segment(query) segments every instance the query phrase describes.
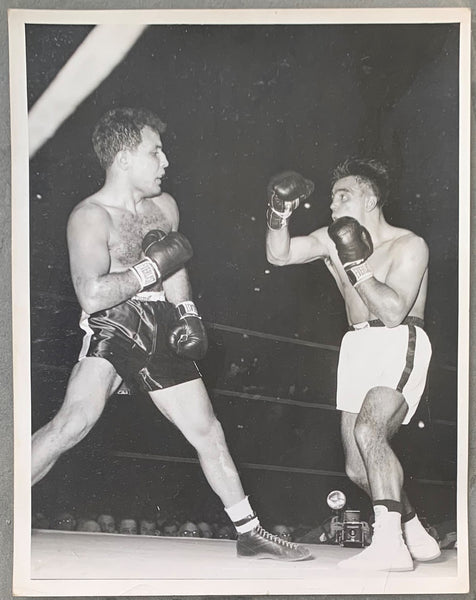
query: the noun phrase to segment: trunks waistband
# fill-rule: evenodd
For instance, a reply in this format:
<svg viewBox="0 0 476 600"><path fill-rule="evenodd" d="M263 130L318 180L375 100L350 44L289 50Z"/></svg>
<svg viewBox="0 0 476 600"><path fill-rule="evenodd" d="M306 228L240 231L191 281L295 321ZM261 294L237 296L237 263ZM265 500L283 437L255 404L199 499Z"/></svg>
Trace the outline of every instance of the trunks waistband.
<svg viewBox="0 0 476 600"><path fill-rule="evenodd" d="M375 320L366 321L354 324L349 326L349 331L356 331L370 327L386 327L384 323L379 319L373 319ZM424 322L421 318L413 316L409 316L402 321L401 325L414 325L424 329Z"/></svg>
<svg viewBox="0 0 476 600"><path fill-rule="evenodd" d="M136 294L131 298L141 301L160 301L165 302L166 300L164 291L144 291Z"/></svg>

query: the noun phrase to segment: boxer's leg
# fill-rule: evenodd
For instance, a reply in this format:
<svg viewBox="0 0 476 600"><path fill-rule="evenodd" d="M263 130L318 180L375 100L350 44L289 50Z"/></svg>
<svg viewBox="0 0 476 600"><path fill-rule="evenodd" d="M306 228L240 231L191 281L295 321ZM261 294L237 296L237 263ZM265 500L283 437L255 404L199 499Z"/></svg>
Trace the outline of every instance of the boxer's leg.
<svg viewBox="0 0 476 600"><path fill-rule="evenodd" d="M112 365L105 359L95 357L84 358L75 365L70 376L64 401L59 411L53 419L37 431L32 437L32 484L36 483L50 470L61 455L84 438L99 418L103 410L107 399L119 385L121 380Z"/></svg>
<svg viewBox="0 0 476 600"><path fill-rule="evenodd" d="M221 425L215 415L205 387L201 379L197 379L163 389L149 392L152 399L157 408L181 431L187 440L196 449L200 463L208 482L214 491L221 499L225 506L230 506L242 500L245 496L237 471L229 452Z"/></svg>
<svg viewBox="0 0 476 600"><path fill-rule="evenodd" d="M355 439L366 468L372 499L387 499L400 502L403 483L403 471L399 461L390 445L390 441L401 425L408 408L403 395L399 392L387 387L375 387L367 393L355 423L354 432Z"/></svg>
<svg viewBox="0 0 476 600"><path fill-rule="evenodd" d="M233 522L238 533L237 550L238 555L254 558L270 558L288 561L304 560L312 557L310 552L302 546L288 542L270 534L262 528L246 497L237 471L227 446L221 425L215 416L207 391L201 379L196 379L170 387L149 392L150 396L157 407L170 421L174 423L196 450L204 473L211 487L223 502L226 512Z"/></svg>
<svg viewBox="0 0 476 600"><path fill-rule="evenodd" d="M345 468L346 474L353 482L370 496L371 496L369 483L368 482L367 472L354 436L354 429L358 414L343 411L341 415L341 434L345 460Z"/></svg>
<svg viewBox="0 0 476 600"><path fill-rule="evenodd" d="M421 524L403 488L402 487L400 499L402 514L402 528L405 541L413 558L421 562L436 559L441 553L438 543L425 529ZM346 465L346 472L350 479L372 498L365 465L355 438L354 431L358 415L353 413L342 412L341 429ZM384 499L382 497L373 499Z"/></svg>
<svg viewBox="0 0 476 600"><path fill-rule="evenodd" d="M401 493L403 482L403 470L396 456L390 446L390 441L400 426L408 409L404 397L400 392L384 387L375 387L367 393L358 416L355 420L354 433L356 444L364 463L375 514L374 534L371 545L361 553L350 559L341 562L338 566L360 570L406 571L413 569L413 562L410 553L403 540L401 522Z"/></svg>
<svg viewBox="0 0 476 600"><path fill-rule="evenodd" d="M354 431L355 425L358 415L354 413L342 412L341 419L341 433L345 458L345 463L346 473L353 483L354 483L364 491L371 497L370 487L368 482L367 471L355 439ZM414 514L414 510L408 498L404 488L402 488L401 493L402 515L409 515Z"/></svg>

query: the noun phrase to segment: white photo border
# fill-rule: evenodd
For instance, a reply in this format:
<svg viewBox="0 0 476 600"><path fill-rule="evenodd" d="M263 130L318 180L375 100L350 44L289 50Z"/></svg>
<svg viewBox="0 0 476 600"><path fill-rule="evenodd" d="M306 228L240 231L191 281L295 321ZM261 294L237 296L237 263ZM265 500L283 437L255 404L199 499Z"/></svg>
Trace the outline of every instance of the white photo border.
<svg viewBox="0 0 476 600"><path fill-rule="evenodd" d="M30 339L29 314L30 310L29 269L29 248L28 119L26 85L25 25L35 23L62 24L143 23L148 24L292 24L445 23L460 22L460 149L459 293L458 358L458 465L457 488L458 538L458 574L456 578L420 578L416 589L416 579L389 584L378 578L363 585L361 580L346 579L343 587L337 593L368 594L423 594L466 593L469 585L468 492L469 381L470 287L470 43L471 12L466 8L433 8L359 9L328 9L122 10L36 10L12 9L9 13L10 79L12 155L12 256L14 423L14 497L14 562L13 583L15 595L83 595L87 596L108 595L165 596L178 595L204 595L232 595L291 594L336 594L336 582L320 578L315 581L278 580L274 581L238 580L229 581L191 580L156 581L146 580L31 580L30 575L30 548L30 443Z"/></svg>

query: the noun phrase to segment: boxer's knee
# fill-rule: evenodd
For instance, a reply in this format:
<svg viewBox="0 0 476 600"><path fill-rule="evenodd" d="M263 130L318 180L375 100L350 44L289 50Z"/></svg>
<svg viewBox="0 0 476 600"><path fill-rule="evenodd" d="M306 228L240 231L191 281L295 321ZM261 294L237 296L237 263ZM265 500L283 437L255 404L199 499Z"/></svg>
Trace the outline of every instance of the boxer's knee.
<svg viewBox="0 0 476 600"><path fill-rule="evenodd" d="M360 414L356 421L354 429L354 437L357 445L361 453L367 453L369 450L381 436L378 425L371 419L364 415Z"/></svg>
<svg viewBox="0 0 476 600"><path fill-rule="evenodd" d="M221 424L215 416L210 417L210 418L194 427L190 433L189 440L200 454L213 453L219 448L226 445L223 430Z"/></svg>

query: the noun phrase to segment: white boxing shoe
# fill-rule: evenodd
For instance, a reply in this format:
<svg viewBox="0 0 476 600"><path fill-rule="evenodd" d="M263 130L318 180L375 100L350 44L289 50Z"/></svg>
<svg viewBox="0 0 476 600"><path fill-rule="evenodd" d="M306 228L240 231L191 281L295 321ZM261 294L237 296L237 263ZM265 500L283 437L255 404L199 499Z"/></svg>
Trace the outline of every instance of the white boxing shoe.
<svg viewBox="0 0 476 600"><path fill-rule="evenodd" d="M412 557L403 539L400 522L400 514L395 512L388 512L386 508L379 508L374 526L374 532L372 542L370 546L357 555L338 563L337 567L341 569L349 569L361 571L412 571L414 567Z"/></svg>
<svg viewBox="0 0 476 600"><path fill-rule="evenodd" d="M338 563L337 567L341 569L349 569L361 571L385 571L390 572L412 571L414 567L412 558L409 551L400 535L397 539L377 541L372 541L371 545L356 556L349 558Z"/></svg>
<svg viewBox="0 0 476 600"><path fill-rule="evenodd" d="M402 525L404 539L413 559L422 562L433 560L437 558L442 554L438 543L426 530L421 523L416 515L411 519Z"/></svg>

